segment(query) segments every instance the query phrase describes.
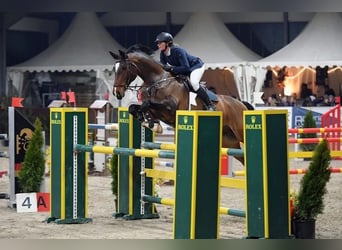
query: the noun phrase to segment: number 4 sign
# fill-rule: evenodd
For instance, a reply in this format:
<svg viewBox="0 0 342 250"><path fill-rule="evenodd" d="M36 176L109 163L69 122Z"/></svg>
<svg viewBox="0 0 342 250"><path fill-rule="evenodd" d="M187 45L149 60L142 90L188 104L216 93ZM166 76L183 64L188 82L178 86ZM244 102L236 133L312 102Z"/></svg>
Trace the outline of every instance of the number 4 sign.
<svg viewBox="0 0 342 250"><path fill-rule="evenodd" d="M17 211L18 213L29 212L46 212L50 211L50 206L49 193L17 193L16 196L16 203Z"/></svg>
<svg viewBox="0 0 342 250"><path fill-rule="evenodd" d="M36 193L17 193L16 196L16 202L17 212L37 212L37 198Z"/></svg>

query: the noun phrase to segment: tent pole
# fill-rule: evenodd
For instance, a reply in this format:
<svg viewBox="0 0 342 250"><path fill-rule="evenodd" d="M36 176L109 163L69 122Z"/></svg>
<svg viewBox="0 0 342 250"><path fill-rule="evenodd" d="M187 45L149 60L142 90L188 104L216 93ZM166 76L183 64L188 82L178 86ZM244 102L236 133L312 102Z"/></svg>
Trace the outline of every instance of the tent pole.
<svg viewBox="0 0 342 250"><path fill-rule="evenodd" d="M288 12L284 12L283 15L283 19L284 35L284 45L285 45L289 44L290 40L289 42L289 23Z"/></svg>
<svg viewBox="0 0 342 250"><path fill-rule="evenodd" d="M166 12L166 28L167 32L170 32L171 34L172 21L171 12Z"/></svg>
<svg viewBox="0 0 342 250"><path fill-rule="evenodd" d="M4 13L0 13L0 45L1 43L0 50L0 96L5 96L6 92L6 30L4 17Z"/></svg>

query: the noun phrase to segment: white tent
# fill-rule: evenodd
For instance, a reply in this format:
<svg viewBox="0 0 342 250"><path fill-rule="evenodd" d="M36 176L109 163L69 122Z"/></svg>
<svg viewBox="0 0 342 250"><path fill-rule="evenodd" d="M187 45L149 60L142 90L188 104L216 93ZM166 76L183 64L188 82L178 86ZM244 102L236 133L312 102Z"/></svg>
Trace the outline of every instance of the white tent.
<svg viewBox="0 0 342 250"><path fill-rule="evenodd" d="M231 33L220 18L217 13L210 13L198 12L191 15L183 27L175 37L173 41L186 49L190 53L201 58L206 64L207 69L202 79L207 82L208 86L215 87L217 93L224 94L239 95L241 99L248 100L247 94L249 91L247 86L251 85L245 81L245 73L243 65L248 61L254 61L261 58L245 46ZM235 82L239 84L231 84Z"/></svg>
<svg viewBox="0 0 342 250"><path fill-rule="evenodd" d="M315 70L316 66L334 68L330 70L329 77L329 83L334 89L337 94L339 89L338 83L342 82L342 76L340 67L336 68L336 66L342 66L342 18L340 13L317 13L298 36L289 44L273 54L256 62L251 63L252 67L258 73L256 90L261 90L264 79L267 66L277 69L286 66L288 71L288 75L285 81L285 93L289 94L294 92L298 93L301 82L312 83L316 81ZM276 91L276 89L272 89L268 91Z"/></svg>
<svg viewBox="0 0 342 250"><path fill-rule="evenodd" d="M193 13L179 33L174 38L175 42L186 48L189 52L202 58L206 63L208 68L221 68L228 67L248 61L257 60L261 58L240 42L227 28L223 22L216 13Z"/></svg>
<svg viewBox="0 0 342 250"><path fill-rule="evenodd" d="M107 72L113 70L114 59L107 53L111 50L116 51L123 48L112 37L107 31L100 21L95 13L85 12L77 14L70 25L60 38L45 50L36 56L20 64L13 66L7 68L9 79L15 88L18 95L22 95L23 85L25 80L23 76L23 72L36 72L40 73L63 72L93 72L96 77L97 92L99 91L103 92L107 89L111 91L112 80ZM111 95L111 101L115 106L116 99ZM99 87L103 88L100 91Z"/></svg>
<svg viewBox="0 0 342 250"><path fill-rule="evenodd" d="M217 13L209 13L199 12L191 15L189 19L178 34L175 37L174 41L188 50L192 54L200 57L206 63L207 69L202 79L207 82L209 86L215 87L217 93L235 95L246 101L250 101L250 93L254 85L246 81L247 77L244 68L246 62L260 59L260 57L240 42L228 29L220 18Z"/></svg>
<svg viewBox="0 0 342 250"><path fill-rule="evenodd" d="M116 50L122 47L111 36L105 29L97 17L95 13L78 13L70 25L61 37L45 50L36 56L20 64L7 68L10 70L37 72L42 71L89 71L98 69L103 70L108 69L112 69L113 65L113 61L108 52L110 50Z"/></svg>

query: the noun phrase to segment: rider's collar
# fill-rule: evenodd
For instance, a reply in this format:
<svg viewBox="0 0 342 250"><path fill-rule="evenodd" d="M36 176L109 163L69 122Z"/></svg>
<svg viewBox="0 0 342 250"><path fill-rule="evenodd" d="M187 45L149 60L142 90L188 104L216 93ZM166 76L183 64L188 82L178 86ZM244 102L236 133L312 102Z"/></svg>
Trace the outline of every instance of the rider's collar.
<svg viewBox="0 0 342 250"><path fill-rule="evenodd" d="M171 52L171 51L170 47L168 47L164 50L164 54L167 56L170 56Z"/></svg>

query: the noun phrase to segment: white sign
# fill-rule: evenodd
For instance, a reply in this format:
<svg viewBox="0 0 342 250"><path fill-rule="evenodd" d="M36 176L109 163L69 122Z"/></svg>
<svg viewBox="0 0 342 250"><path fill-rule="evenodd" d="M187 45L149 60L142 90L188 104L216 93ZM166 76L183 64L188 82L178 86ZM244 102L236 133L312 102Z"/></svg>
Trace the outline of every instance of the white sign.
<svg viewBox="0 0 342 250"><path fill-rule="evenodd" d="M16 196L16 203L17 211L18 213L29 212L37 212L37 194L35 193L17 193Z"/></svg>

